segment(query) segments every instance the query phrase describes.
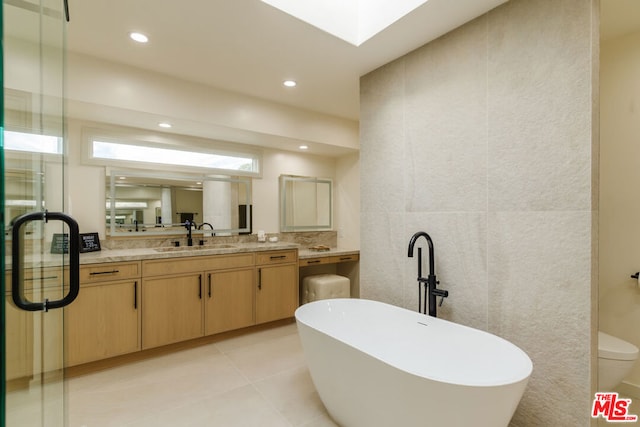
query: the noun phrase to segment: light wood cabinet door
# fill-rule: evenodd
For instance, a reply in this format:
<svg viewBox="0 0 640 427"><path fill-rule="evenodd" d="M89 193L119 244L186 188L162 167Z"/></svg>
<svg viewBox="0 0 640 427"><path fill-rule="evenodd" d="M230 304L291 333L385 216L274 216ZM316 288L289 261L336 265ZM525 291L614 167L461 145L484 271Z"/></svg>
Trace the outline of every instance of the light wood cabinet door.
<svg viewBox="0 0 640 427"><path fill-rule="evenodd" d="M298 306L298 266L297 259L295 264L291 264L267 266L258 267L258 282L256 292L256 323L262 323L294 316L294 312Z"/></svg>
<svg viewBox="0 0 640 427"><path fill-rule="evenodd" d="M12 298L10 294L6 294L5 328L6 332L5 339L6 351L5 355L6 359L6 377L7 381L24 378L30 378L33 373L33 365L34 361L33 348L34 335L33 322L33 315L30 313L15 307L12 302Z"/></svg>
<svg viewBox="0 0 640 427"><path fill-rule="evenodd" d="M67 332L67 365L71 366L133 352L140 350L139 305L139 279L117 282L107 282L102 284L90 286L83 286L76 301L65 309L65 324Z"/></svg>
<svg viewBox="0 0 640 427"><path fill-rule="evenodd" d="M206 273L207 281L205 300L205 335L243 328L254 324L254 308L253 287L254 268L219 272L214 271Z"/></svg>
<svg viewBox="0 0 640 427"><path fill-rule="evenodd" d="M203 301L204 285L202 272L177 276L142 279L142 348L146 349L196 338L203 335Z"/></svg>

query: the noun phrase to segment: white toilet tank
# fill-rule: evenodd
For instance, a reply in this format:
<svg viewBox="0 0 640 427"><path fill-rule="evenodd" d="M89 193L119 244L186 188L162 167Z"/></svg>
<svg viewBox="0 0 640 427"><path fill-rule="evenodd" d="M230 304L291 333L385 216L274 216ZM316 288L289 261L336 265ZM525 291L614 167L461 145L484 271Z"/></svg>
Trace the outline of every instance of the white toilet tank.
<svg viewBox="0 0 640 427"><path fill-rule="evenodd" d="M628 342L600 331L598 337L598 391L610 391L620 383L629 373L638 357L639 349L634 345Z"/></svg>

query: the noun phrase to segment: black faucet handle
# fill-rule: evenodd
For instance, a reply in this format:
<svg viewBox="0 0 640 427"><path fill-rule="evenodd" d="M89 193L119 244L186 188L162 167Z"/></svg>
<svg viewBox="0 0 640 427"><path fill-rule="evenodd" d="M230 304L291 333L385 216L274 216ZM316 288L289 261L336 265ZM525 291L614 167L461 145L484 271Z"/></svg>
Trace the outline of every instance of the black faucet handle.
<svg viewBox="0 0 640 427"><path fill-rule="evenodd" d="M437 289L433 289L432 291L433 295L438 296L442 297L441 298L438 306L441 307L444 301L444 298L447 298L449 293L448 292L447 290Z"/></svg>
<svg viewBox="0 0 640 427"><path fill-rule="evenodd" d="M448 297L448 292L447 290L437 289L433 289L432 292L434 295L443 297L444 298Z"/></svg>

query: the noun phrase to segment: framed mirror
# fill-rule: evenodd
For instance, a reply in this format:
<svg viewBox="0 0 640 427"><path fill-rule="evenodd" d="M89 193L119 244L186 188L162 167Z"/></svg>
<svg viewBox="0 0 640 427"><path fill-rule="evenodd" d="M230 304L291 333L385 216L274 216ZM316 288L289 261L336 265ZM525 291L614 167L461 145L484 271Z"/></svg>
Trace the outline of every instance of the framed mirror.
<svg viewBox="0 0 640 427"><path fill-rule="evenodd" d="M193 233L207 235L251 234L251 178L245 177L162 174L115 170L109 172L106 205L106 219L107 229L111 236L162 234L174 234L184 232L186 220L195 225Z"/></svg>
<svg viewBox="0 0 640 427"><path fill-rule="evenodd" d="M332 195L332 180L327 178L308 177L280 175L280 232L305 231L327 231L332 230L333 204Z"/></svg>

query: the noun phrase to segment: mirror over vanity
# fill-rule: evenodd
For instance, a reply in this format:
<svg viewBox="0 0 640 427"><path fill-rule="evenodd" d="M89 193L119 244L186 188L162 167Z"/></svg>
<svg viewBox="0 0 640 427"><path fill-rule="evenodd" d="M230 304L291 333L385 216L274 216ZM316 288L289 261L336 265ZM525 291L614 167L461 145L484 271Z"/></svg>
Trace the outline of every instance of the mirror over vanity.
<svg viewBox="0 0 640 427"><path fill-rule="evenodd" d="M205 235L250 234L252 229L251 178L245 177L163 174L136 171L112 170L107 174L106 205L106 217L107 231L111 236L183 233L186 221L195 225L193 230L200 230Z"/></svg>

